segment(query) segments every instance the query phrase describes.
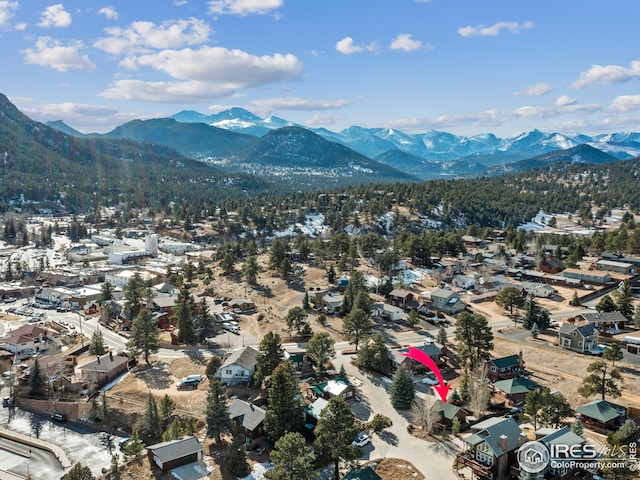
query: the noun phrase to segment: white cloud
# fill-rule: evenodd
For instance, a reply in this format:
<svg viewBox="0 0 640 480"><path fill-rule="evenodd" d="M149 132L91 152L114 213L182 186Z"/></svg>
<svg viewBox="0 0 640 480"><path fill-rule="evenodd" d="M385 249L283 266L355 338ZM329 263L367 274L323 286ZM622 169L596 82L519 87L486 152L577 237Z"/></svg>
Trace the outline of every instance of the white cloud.
<svg viewBox="0 0 640 480"><path fill-rule="evenodd" d="M264 110L270 111L279 110L296 110L303 111L324 110L342 108L350 103L346 100L316 100L291 97L284 98L277 98L254 100L250 103Z"/></svg>
<svg viewBox="0 0 640 480"><path fill-rule="evenodd" d="M96 69L96 65L90 61L87 55L80 52L83 46L80 41L73 41L64 46L59 40L55 40L49 37L39 37L36 42L35 48L29 48L24 50L26 63L49 67L61 72L65 72L71 70L79 70L92 71Z"/></svg>
<svg viewBox="0 0 640 480"><path fill-rule="evenodd" d="M239 15L241 16L253 14L264 15L284 5L284 0L213 0L209 2L209 12L213 14L224 14Z"/></svg>
<svg viewBox="0 0 640 480"><path fill-rule="evenodd" d="M103 97L174 103L193 102L201 102L234 94L238 89L255 87L298 78L302 72L302 63L292 54L275 54L271 56L255 56L239 50L230 50L220 47L205 46L199 49L167 50L152 54L128 58L125 65L130 68L148 67L163 72L180 81L174 82L148 82L140 80L119 80L102 93Z"/></svg>
<svg viewBox="0 0 640 480"><path fill-rule="evenodd" d="M580 78L571 84L571 88L578 89L594 85L610 85L627 82L632 79L640 77L640 61L636 60L631 62L630 68L626 68L618 65L608 65L604 66L598 65L592 65L589 70L580 74Z"/></svg>
<svg viewBox="0 0 640 480"><path fill-rule="evenodd" d="M524 95L529 96L540 96L548 94L552 91L552 87L550 83L542 82L537 84L531 85L527 87L523 90L514 93L515 96L520 96Z"/></svg>
<svg viewBox="0 0 640 480"><path fill-rule="evenodd" d="M14 26L15 30L19 31L23 31L26 29L27 25L26 23L19 23Z"/></svg>
<svg viewBox="0 0 640 480"><path fill-rule="evenodd" d="M16 14L13 12L19 8L19 4L17 1L13 2L4 0L0 2L0 26L4 25Z"/></svg>
<svg viewBox="0 0 640 480"><path fill-rule="evenodd" d="M339 41L335 45L335 49L339 52L345 55L349 55L365 51L374 52L378 49L378 45L374 42L367 44L363 46L355 45L352 38L348 36Z"/></svg>
<svg viewBox="0 0 640 480"><path fill-rule="evenodd" d="M517 22L512 22L500 21L490 26L483 25L473 26L469 25L469 26L459 28L457 33L463 37L486 36L496 36L504 30L508 31L511 33L519 33L524 30L533 28L534 24L530 20L521 24Z"/></svg>
<svg viewBox="0 0 640 480"><path fill-rule="evenodd" d="M360 52L364 51L364 47L354 45L352 37L345 37L336 43L335 48L337 51L345 55L349 55Z"/></svg>
<svg viewBox="0 0 640 480"><path fill-rule="evenodd" d="M415 51L424 47L424 44L420 41L413 39L411 34L399 34L391 43L389 48L393 50L401 50L405 52Z"/></svg>
<svg viewBox="0 0 640 480"><path fill-rule="evenodd" d="M316 114L309 118L305 123L307 125L311 125L324 126L333 125L343 120L345 117L337 115L332 115Z"/></svg>
<svg viewBox="0 0 640 480"><path fill-rule="evenodd" d="M47 7L41 14L41 22L37 25L47 28L55 27L62 28L68 27L72 22L72 17L68 12L64 10L64 6L61 4L56 4Z"/></svg>
<svg viewBox="0 0 640 480"><path fill-rule="evenodd" d="M118 13L114 7L112 6L107 6L109 7L104 7L99 10L98 12L100 15L104 15L107 19L116 20L118 19Z"/></svg>
<svg viewBox="0 0 640 480"><path fill-rule="evenodd" d="M208 23L196 18L187 19L169 20L159 25L146 21L137 21L130 24L127 28L113 27L106 28L105 32L110 36L96 40L94 46L111 54L118 55L127 52L144 52L154 49L178 48L187 45L193 45L207 42L212 31Z"/></svg>
<svg viewBox="0 0 640 480"><path fill-rule="evenodd" d="M619 113L623 113L635 110L640 109L640 95L622 95L624 96L619 96L613 99L609 108L612 112Z"/></svg>
<svg viewBox="0 0 640 480"><path fill-rule="evenodd" d="M570 97L566 95L562 95L556 100L555 104L556 106L561 107L571 106L577 104L577 100Z"/></svg>

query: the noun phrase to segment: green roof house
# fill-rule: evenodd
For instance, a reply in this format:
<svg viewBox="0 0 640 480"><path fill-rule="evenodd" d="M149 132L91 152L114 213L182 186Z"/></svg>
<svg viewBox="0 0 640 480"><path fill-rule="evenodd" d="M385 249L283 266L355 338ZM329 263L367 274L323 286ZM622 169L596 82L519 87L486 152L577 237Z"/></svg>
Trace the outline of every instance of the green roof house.
<svg viewBox="0 0 640 480"><path fill-rule="evenodd" d="M584 425L586 427L599 433L606 434L608 430L613 430L622 424L627 415L627 411L626 407L604 400L595 400L579 407L576 411Z"/></svg>

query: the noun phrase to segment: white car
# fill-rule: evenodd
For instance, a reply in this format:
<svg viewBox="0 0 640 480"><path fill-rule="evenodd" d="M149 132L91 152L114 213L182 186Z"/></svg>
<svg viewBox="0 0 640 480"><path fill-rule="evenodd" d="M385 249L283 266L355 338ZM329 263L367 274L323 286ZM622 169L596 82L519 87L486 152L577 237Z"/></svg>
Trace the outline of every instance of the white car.
<svg viewBox="0 0 640 480"><path fill-rule="evenodd" d="M423 384L432 385L438 385L439 381L432 375L428 375L423 378L417 381Z"/></svg>
<svg viewBox="0 0 640 480"><path fill-rule="evenodd" d="M354 440L352 444L359 447L363 447L371 442L371 438L368 434L364 433L360 433Z"/></svg>

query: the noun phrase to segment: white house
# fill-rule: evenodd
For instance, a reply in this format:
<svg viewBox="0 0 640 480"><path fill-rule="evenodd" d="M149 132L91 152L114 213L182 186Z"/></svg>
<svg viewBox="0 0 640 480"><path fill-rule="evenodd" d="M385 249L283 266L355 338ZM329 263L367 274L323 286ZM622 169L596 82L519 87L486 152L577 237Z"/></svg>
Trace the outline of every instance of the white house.
<svg viewBox="0 0 640 480"><path fill-rule="evenodd" d="M258 351L251 347L245 347L232 353L219 368L215 375L219 379L227 384L250 383L252 377L256 367L257 361Z"/></svg>
<svg viewBox="0 0 640 480"><path fill-rule="evenodd" d="M472 275L456 275L452 281L453 285L459 288L466 290L474 290L477 284L477 279Z"/></svg>
<svg viewBox="0 0 640 480"><path fill-rule="evenodd" d="M398 307L381 302L373 303L372 310L372 315L376 316L392 321L399 321L404 317L404 313L403 309Z"/></svg>
<svg viewBox="0 0 640 480"><path fill-rule="evenodd" d="M541 283L529 282L522 282L521 286L527 293L535 297L544 298L551 298L559 292L550 285Z"/></svg>

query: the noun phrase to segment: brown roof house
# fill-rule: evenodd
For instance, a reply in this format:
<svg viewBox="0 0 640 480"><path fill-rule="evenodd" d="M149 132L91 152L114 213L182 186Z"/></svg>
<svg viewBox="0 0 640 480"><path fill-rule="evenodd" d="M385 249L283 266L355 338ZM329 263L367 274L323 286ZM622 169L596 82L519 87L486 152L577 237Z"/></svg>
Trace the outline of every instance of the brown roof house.
<svg viewBox="0 0 640 480"><path fill-rule="evenodd" d="M128 370L130 358L122 355L114 355L111 351L109 353L98 357L83 364L77 365L74 370L76 376L84 382L93 385L102 386L118 377L120 375Z"/></svg>
<svg viewBox="0 0 640 480"><path fill-rule="evenodd" d="M390 292L389 297L389 303L393 306L399 307L404 309L408 309L415 304L415 295L411 292L406 290L400 289L395 289Z"/></svg>
<svg viewBox="0 0 640 480"><path fill-rule="evenodd" d="M150 463L158 466L161 470L166 472L177 467L200 461L202 460L202 446L195 436L188 436L180 439L164 442L147 447L147 453Z"/></svg>
<svg viewBox="0 0 640 480"><path fill-rule="evenodd" d="M0 341L4 341L4 349L19 356L55 351L61 346L60 333L52 329L46 328L36 324L29 323L21 326L7 333Z"/></svg>
<svg viewBox="0 0 640 480"><path fill-rule="evenodd" d="M527 441L527 435L520 430L519 426L513 418L506 418L494 417L471 426L475 433L463 439L464 450L457 455L453 466L458 472L463 469L469 469L473 479L506 480L510 478L510 468L517 462L516 455L517 449Z"/></svg>

